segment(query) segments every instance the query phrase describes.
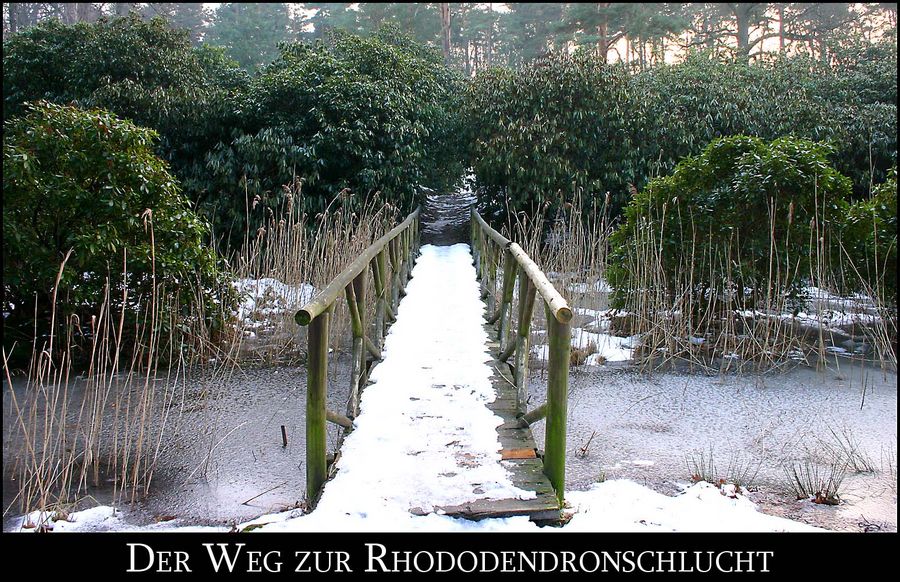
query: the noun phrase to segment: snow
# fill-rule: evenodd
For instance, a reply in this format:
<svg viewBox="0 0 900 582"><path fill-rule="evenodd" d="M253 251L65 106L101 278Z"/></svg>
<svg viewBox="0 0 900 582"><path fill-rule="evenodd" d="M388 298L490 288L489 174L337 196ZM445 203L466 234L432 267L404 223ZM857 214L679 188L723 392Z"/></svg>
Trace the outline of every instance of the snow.
<svg viewBox="0 0 900 582"><path fill-rule="evenodd" d="M383 348L384 359L375 369L360 402L361 412L342 447L335 477L326 485L316 510L309 514L293 511L261 516L237 527L259 531L542 531L810 531L816 528L759 513L753 503L734 490L724 491L704 482L687 487L681 495L669 497L625 479L593 484L588 491L567 491L572 517L564 528L539 528L525 517L471 521L448 517L439 509L478 499L533 498L536 493L515 487L500 459L500 447L495 428L503 422L485 406L495 398L483 325L485 308L479 297L479 289L468 245L460 244L447 247L424 246ZM223 527L198 527L171 521L136 528L113 508L102 506L64 516L33 515L18 522L23 532L38 529L21 527L26 522L44 522L55 531L229 531ZM604 357L625 359L638 340L576 330L578 345L594 342ZM257 280L254 301L268 292L281 298L288 287L273 280ZM635 458L632 463L648 467L654 462Z"/></svg>
<svg viewBox="0 0 900 582"><path fill-rule="evenodd" d="M107 506L99 506L81 511L68 514L62 514L56 511L36 511L24 516L17 518L15 525L15 531L37 531L50 530L56 532L79 531L100 531L121 529L124 525L119 514L114 508Z"/></svg>
<svg viewBox="0 0 900 582"><path fill-rule="evenodd" d="M236 316L250 327L262 327L272 316L286 313L290 310L298 308L311 300L318 291L313 286L307 283L296 285L286 284L274 278L244 278L231 283L239 293L241 299Z"/></svg>
<svg viewBox="0 0 900 582"><path fill-rule="evenodd" d="M612 292L612 287L602 278L596 281L592 284L581 282L572 283L567 286L568 290L574 293L586 294L594 292L599 293L608 293Z"/></svg>
<svg viewBox="0 0 900 582"><path fill-rule="evenodd" d="M806 310L800 311L795 314L788 312L772 313L756 310L736 310L736 314L743 317L772 317L786 321L795 321L802 324L814 327L822 326L824 332L840 332L839 328L862 324L867 325L876 325L882 321L877 308L868 296L856 294L846 297L839 296L819 287L808 286L803 288L802 293L808 304Z"/></svg>
<svg viewBox="0 0 900 582"><path fill-rule="evenodd" d="M640 459L630 460L629 462L634 465L647 467L655 465L654 461Z"/></svg>
<svg viewBox="0 0 900 582"><path fill-rule="evenodd" d="M589 355L584 363L588 365L601 365L607 362L619 362L632 360L634 349L639 345L640 336L621 337L605 333L593 333L581 328L572 328L573 348L585 348L591 346L596 347L596 352ZM539 344L532 347L532 354L539 359L548 360L549 348L548 344Z"/></svg>
<svg viewBox="0 0 900 582"><path fill-rule="evenodd" d="M304 531L455 532L538 532L550 534L561 532L775 532L792 531L805 532L826 531L812 526L759 512L754 503L728 486L721 489L704 482L689 486L679 495L672 497L661 494L630 480L620 479L595 484L586 491L569 491L565 496L570 506L571 520L562 528L540 528L523 517L470 521L434 514L419 516L386 508L373 507L366 515L326 512L321 505L312 514L304 515L298 510L263 516L238 526L239 531L248 527L253 531ZM69 515L67 520L52 522L53 532L90 531L141 531L226 532L228 527L184 526L175 521L140 527L129 526L111 507L101 506ZM357 491L358 495L368 495L363 491Z"/></svg>
<svg viewBox="0 0 900 582"><path fill-rule="evenodd" d="M723 491L711 484L703 482L692 485L680 495L671 497L658 493L631 481L622 479L595 484L587 491L575 491L567 493L567 499L576 513L563 530L589 532L636 532L659 531L700 532L762 532L785 531L824 531L817 528L782 518L759 513L753 502L738 494L732 498L733 491Z"/></svg>

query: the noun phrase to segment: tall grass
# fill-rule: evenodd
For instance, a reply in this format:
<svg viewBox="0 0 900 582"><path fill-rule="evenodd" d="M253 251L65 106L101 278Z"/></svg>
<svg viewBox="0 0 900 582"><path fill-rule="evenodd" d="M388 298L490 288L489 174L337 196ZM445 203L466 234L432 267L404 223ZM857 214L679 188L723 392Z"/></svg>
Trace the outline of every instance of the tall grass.
<svg viewBox="0 0 900 582"><path fill-rule="evenodd" d="M786 235L776 234L776 213L793 211L771 205L760 227L770 230L768 276L753 290L740 289L737 269L740 240L734 238L723 249L699 244L706 233L695 231L689 236L693 242L677 263L663 253L663 216L641 216L623 266L629 274L627 288L617 290L623 302L618 310L608 311L611 298L605 277L609 266L608 243L613 227L608 218L608 201L587 200L579 193L556 217L516 215L504 234L517 241L540 265L576 312L593 316L605 311L606 330L620 336L640 335L640 345L634 352L635 362L648 371L675 364L710 372L766 371L802 362L821 364L834 360L836 353L872 358L889 369L896 369L897 310L881 286L868 283L846 253L830 252L842 242L824 227L825 221L816 219L806 249L809 269L800 273L801 257L791 255ZM818 289L823 296L795 297L783 290L800 276L810 289ZM841 342L867 348L859 353L840 346ZM829 318L842 310L845 321L834 324ZM578 347L590 343L573 336L573 344ZM580 321L572 322L577 336ZM704 272L697 265L709 265ZM681 218L691 224L689 216Z"/></svg>
<svg viewBox="0 0 900 582"><path fill-rule="evenodd" d="M64 508L98 489L112 489L112 503L134 502L149 492L155 470L168 441L181 429L181 418L187 404L187 389L199 376L227 378L241 365L303 360L305 344L292 316L296 310L397 221L398 210L386 204L358 201L345 191L319 216L303 215L300 181L285 186L285 206L278 212L260 207L248 210L267 213L261 229L246 236L246 244L232 260L231 280L253 286L251 281L272 280L279 282L280 297L259 298L249 311L234 313L224 295L216 308L203 299L210 292L195 282L192 293L177 293L155 279L155 245L150 291L140 295L126 285L107 282L88 323L62 313L63 290L56 285L52 298L50 336L39 338L36 330L32 344L12 349L31 349L31 363L23 378L14 378L9 367L9 354L3 353L11 423L4 453L4 469L18 484L18 494L3 514ZM349 319L344 305L336 305L331 347L340 351ZM366 304L369 314L374 313L374 293L370 285ZM128 280L128 259L121 257L122 282ZM152 213L145 216L152 244ZM225 321L224 327L210 327L210 320Z"/></svg>
<svg viewBox="0 0 900 582"><path fill-rule="evenodd" d="M563 212L550 218L545 211L551 204L545 204L541 211L533 215L509 212L510 222L500 230L503 235L516 242L537 262L572 308L583 311L602 311L608 309L608 297L604 290L609 236L613 230L609 214L609 195L602 200L593 198L586 202L579 188L572 202L563 205ZM581 336L585 330L577 326L573 331L573 365L582 365L587 357L596 352L596 344ZM546 343L545 331L546 324L544 311L539 297L533 313L535 324L531 327L530 346ZM518 324L518 310L514 308L512 312L513 330ZM502 290L499 284L494 290L498 302ZM517 290L513 305L518 302Z"/></svg>
<svg viewBox="0 0 900 582"><path fill-rule="evenodd" d="M250 212L266 212L262 225L232 260L235 281L251 282L244 290L254 294L254 285L259 290L260 281L275 280L279 291L260 297L236 323L236 340L243 358L263 363L294 362L303 358L305 334L298 334L293 318L295 312L373 242L382 236L399 221L398 208L377 201L377 196L369 200L352 200L351 194L345 190L320 214L311 217L302 212L302 183L297 180L284 187L285 204L279 212L252 203ZM332 321L334 348L342 349L341 342L349 322L346 306L339 302ZM367 290L366 308L374 312L374 295L371 284ZM249 336L256 336L251 346L241 340Z"/></svg>
<svg viewBox="0 0 900 582"><path fill-rule="evenodd" d="M128 286L121 286L121 296L113 297L114 287L108 277L96 311L86 325L73 314L56 324L62 313L58 276L52 297L50 334L45 338L33 337L31 362L26 377L15 384L8 365L9 356L4 349L4 369L13 422L11 442L18 444L3 466L18 480L17 509L28 512L72 503L91 489L112 481L114 498L134 500L147 492L152 481L162 437L168 430L177 393L183 388L187 366L184 356L191 331L181 319L178 296L155 282L155 275L148 296L130 298ZM76 369L80 348L90 351L85 370ZM167 371L160 370L160 361L174 362ZM123 275L128 273L127 256L123 256ZM85 336L86 342L76 342L76 335ZM69 256L60 265L60 275ZM15 508L4 507L4 514Z"/></svg>

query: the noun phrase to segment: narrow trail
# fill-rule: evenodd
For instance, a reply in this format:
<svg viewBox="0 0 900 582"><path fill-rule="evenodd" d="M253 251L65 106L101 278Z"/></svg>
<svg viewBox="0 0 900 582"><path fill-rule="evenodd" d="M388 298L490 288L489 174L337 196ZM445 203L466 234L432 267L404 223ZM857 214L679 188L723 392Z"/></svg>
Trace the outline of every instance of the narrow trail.
<svg viewBox="0 0 900 582"><path fill-rule="evenodd" d="M386 339L383 361L376 366L361 400L361 413L344 443L334 479L326 485L315 514L340 514L358 517L401 513L421 515L480 499L531 499L536 493L515 487L507 470L501 465L500 444L495 429L504 421L485 406L495 399L483 316L484 310L468 245L458 244L451 246L423 245L395 323Z"/></svg>

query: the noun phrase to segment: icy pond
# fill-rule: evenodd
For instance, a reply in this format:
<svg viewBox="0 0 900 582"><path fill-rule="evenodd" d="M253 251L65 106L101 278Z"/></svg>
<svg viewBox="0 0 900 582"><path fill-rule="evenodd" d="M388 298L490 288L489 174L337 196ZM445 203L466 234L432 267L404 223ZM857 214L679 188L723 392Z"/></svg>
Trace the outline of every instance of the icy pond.
<svg viewBox="0 0 900 582"><path fill-rule="evenodd" d="M230 375L193 379L185 393L185 405L163 440L149 495L136 506L128 518L138 525L181 518L190 523L223 525L242 521L269 512L295 507L303 500L305 488L305 428L306 370L302 367L288 367L236 369ZM329 371L330 381L329 402L346 403L350 379L345 358L333 358ZM13 415L9 391L4 390L4 459L9 459L16 445L11 440ZM79 505L111 504L113 492L109 483L98 488L92 487L85 493L91 497ZM5 470L3 491L4 509L12 504L18 487ZM332 425L328 425L330 450L338 444L338 430ZM16 512L4 515L4 530ZM283 446L281 425L285 427L288 444ZM81 383L75 381L72 392L77 397ZM24 387L16 383L15 387L20 395Z"/></svg>
<svg viewBox="0 0 900 582"><path fill-rule="evenodd" d="M896 465L897 375L848 363L822 371L799 366L787 372L760 376L707 376L669 372L649 376L625 365L575 368L571 377L568 422L567 489L584 491L600 479L626 478L673 496L690 482L689 458L712 450L714 461L724 475L731 463L758 469L749 496L762 511L836 531L896 530ZM305 481L303 408L306 378L303 368L237 369L229 379L198 381L187 394L188 403L174 431L165 439L149 496L130 511L128 519L137 526L180 517L183 524L229 525L296 506L302 501ZM848 474L843 483L842 503L834 507L796 500L786 487L785 465L802 461L828 443L831 429L853 436L877 469L874 473ZM341 358L332 367L330 401L344 402L348 380ZM543 400L542 373L538 362L530 383L534 404ZM4 458L9 458L9 411L7 390L4 402ZM111 492L103 487L88 492L94 502L107 503ZM4 506L10 506L17 485L4 478ZM537 443L543 443L542 422L534 426ZM283 448L280 426L285 424L289 445ZM332 430L329 442L337 443L337 432ZM11 514L3 521L8 529Z"/></svg>
<svg viewBox="0 0 900 582"><path fill-rule="evenodd" d="M755 477L751 480L749 498L759 504L761 511L835 530L897 530L896 458L897 430L897 374L857 363L832 361L828 369L818 370L805 366L773 374L709 376L669 372L646 375L626 365L578 368L571 374L568 419L567 482L570 489L584 489L600 479L627 478L672 496L690 482L693 461L712 458L722 478L733 467ZM856 473L848 469L841 491L842 502L835 507L796 500L787 486L786 467L811 465L825 470L828 447L835 447L832 430L842 437L849 436L858 446L858 452L869 459L876 471ZM544 401L541 371L533 372L531 381L534 404ZM536 440L543 443L542 422L534 427Z"/></svg>

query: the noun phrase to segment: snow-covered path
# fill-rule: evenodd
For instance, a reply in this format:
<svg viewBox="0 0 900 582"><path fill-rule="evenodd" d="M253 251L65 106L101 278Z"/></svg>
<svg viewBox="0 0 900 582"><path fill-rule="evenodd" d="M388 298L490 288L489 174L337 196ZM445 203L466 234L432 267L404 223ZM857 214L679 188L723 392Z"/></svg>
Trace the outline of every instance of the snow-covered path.
<svg viewBox="0 0 900 582"><path fill-rule="evenodd" d="M477 499L534 498L534 493L515 488L507 471L500 465L500 446L495 428L503 421L484 406L495 398L483 324L484 309L468 245L459 244L451 246L423 245L396 319L385 341L383 361L374 367L370 384L363 393L360 414L351 433L344 442L336 477L326 485L316 512L361 516L376 512L431 513L436 507L457 505Z"/></svg>

